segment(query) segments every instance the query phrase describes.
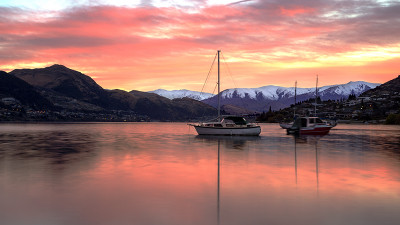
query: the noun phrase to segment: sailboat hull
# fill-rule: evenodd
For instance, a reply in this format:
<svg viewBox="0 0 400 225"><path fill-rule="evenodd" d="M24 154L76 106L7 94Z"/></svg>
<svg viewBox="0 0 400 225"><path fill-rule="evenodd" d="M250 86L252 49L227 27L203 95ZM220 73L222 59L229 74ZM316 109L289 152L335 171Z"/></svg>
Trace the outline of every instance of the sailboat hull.
<svg viewBox="0 0 400 225"><path fill-rule="evenodd" d="M291 123L281 123L279 124L282 129L287 129L293 126L293 122Z"/></svg>
<svg viewBox="0 0 400 225"><path fill-rule="evenodd" d="M317 127L303 127L299 129L300 128L288 128L287 131L288 134L292 134L309 135L323 135L328 134L330 130L333 127L329 126L321 126Z"/></svg>
<svg viewBox="0 0 400 225"><path fill-rule="evenodd" d="M307 128L301 128L300 130L300 134L303 135L323 135L328 134L330 130L333 127L327 126L321 126L323 127Z"/></svg>
<svg viewBox="0 0 400 225"><path fill-rule="evenodd" d="M236 136L256 136L260 135L261 131L261 130L260 126L248 127L229 128L225 127L210 127L198 126L194 126L196 130L199 135L215 135Z"/></svg>

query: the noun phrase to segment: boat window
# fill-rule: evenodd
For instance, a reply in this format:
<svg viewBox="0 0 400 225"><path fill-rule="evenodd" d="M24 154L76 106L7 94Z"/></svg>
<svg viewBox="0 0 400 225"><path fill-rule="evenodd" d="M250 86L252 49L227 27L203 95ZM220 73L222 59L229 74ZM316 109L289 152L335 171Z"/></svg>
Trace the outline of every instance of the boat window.
<svg viewBox="0 0 400 225"><path fill-rule="evenodd" d="M301 118L301 127L307 127L307 119L305 118Z"/></svg>
<svg viewBox="0 0 400 225"><path fill-rule="evenodd" d="M315 118L309 118L309 123L315 123Z"/></svg>
<svg viewBox="0 0 400 225"><path fill-rule="evenodd" d="M235 122L233 121L228 119L224 119L223 122L227 124L231 123L232 124Z"/></svg>
<svg viewBox="0 0 400 225"><path fill-rule="evenodd" d="M214 127L222 127L222 124L214 124Z"/></svg>
<svg viewBox="0 0 400 225"><path fill-rule="evenodd" d="M319 123L323 123L323 122L320 118L316 118L316 122Z"/></svg>
<svg viewBox="0 0 400 225"><path fill-rule="evenodd" d="M229 120L233 121L236 125L246 125L247 123L247 121L242 117L233 117L232 116L224 118L224 120Z"/></svg>

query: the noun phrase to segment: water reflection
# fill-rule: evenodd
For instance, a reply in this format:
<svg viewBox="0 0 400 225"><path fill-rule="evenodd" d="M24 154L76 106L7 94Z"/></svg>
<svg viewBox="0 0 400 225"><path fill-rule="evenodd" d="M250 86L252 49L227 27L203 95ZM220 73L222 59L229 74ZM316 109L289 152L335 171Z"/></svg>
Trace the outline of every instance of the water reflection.
<svg viewBox="0 0 400 225"><path fill-rule="evenodd" d="M220 137L198 136L184 124L174 123L126 123L116 124L14 125L0 126L0 224L153 224L179 225L188 224L327 224L398 224L400 217L397 210L400 206L400 160L397 149L400 129L388 127L369 129L359 126L336 127L329 135L297 137L287 135L276 125L263 125L262 137Z"/></svg>
<svg viewBox="0 0 400 225"><path fill-rule="evenodd" d="M22 159L26 159L34 157L39 158L49 158L55 164L62 164L77 160L81 160L83 154L87 154L87 157L93 157L95 153L95 142L90 133L81 133L83 132L74 133L63 131L58 131L54 132L21 133L4 133L0 134L0 142L2 147L1 151L3 155L7 155L10 157ZM74 153L82 155L78 158L73 157Z"/></svg>
<svg viewBox="0 0 400 225"><path fill-rule="evenodd" d="M260 141L261 137L247 136L217 136L199 135L194 137L196 141L204 142L213 146L216 146L217 158L217 225L221 224L221 214L220 210L221 204L221 198L220 200L221 192L220 184L221 182L221 142L224 147L225 152L229 153L229 150L236 150L241 151L250 150L248 145L252 142Z"/></svg>
<svg viewBox="0 0 400 225"><path fill-rule="evenodd" d="M260 145L268 148L262 150L268 153L268 149L270 143L266 146L261 137L235 137L213 136L196 136L196 141L204 142L213 146L217 153L218 162L217 167L217 224L244 224L242 223L257 224L268 221L264 219L273 216L268 213L268 209L273 210L269 207L275 207L280 205L275 202L273 206L265 203L274 198L267 193L273 193L274 188L270 189L275 185L271 181L271 174L267 173L278 170L272 166L270 170L268 163L258 162L252 161L254 148L259 149ZM318 141L324 136L308 136L303 137L293 136L292 141L294 144L295 169L296 185L297 187L297 145L304 145L307 149L310 145L315 147L315 170L316 182L314 187L319 197L318 145ZM251 190L258 185L253 182L261 183L264 190L260 192L259 186L254 193L262 194L262 198L266 198L266 202L262 203L264 209L260 211L254 209L253 205L256 200L251 197L249 202L247 191ZM246 217L243 219L243 214L233 209L239 205L243 205L250 206L251 210L255 210L252 214L258 219ZM243 167L242 163L243 159L251 161L251 165L247 164L246 167L251 167L255 166L258 169L251 169ZM235 191L236 187L239 191L244 184L247 193L243 199L243 193ZM290 154L291 149L287 149L287 152L277 153L280 155ZM247 182L242 175L251 177L250 182ZM231 150L241 151L240 157L236 158L238 154ZM293 220L287 220L291 223L303 223ZM240 210L244 210L244 206L239 206ZM292 195L291 191L288 191L287 195ZM234 169L235 167L240 168L241 171ZM309 191L309 182L306 182ZM277 176L284 175L280 172ZM286 186L291 187L290 182ZM262 171L266 172L266 174L260 173ZM302 218L303 220L308 221L308 219ZM280 164L278 169L282 169ZM242 178L236 180L238 176ZM250 213L247 209L245 213ZM297 216L297 211L293 213ZM254 222L249 223L249 220ZM244 152L246 156L244 159Z"/></svg>
<svg viewBox="0 0 400 225"><path fill-rule="evenodd" d="M296 186L298 181L297 170L297 144L307 144L314 145L315 147L315 165L316 181L317 191L317 195L319 195L319 171L318 166L319 168L318 153L318 141L324 137L326 135L305 135L301 136L297 135L293 135L294 141L294 146L295 164L295 168Z"/></svg>
<svg viewBox="0 0 400 225"><path fill-rule="evenodd" d="M244 150L248 148L251 143L251 142L255 142L261 140L261 137L257 136L214 136L202 135L198 135L194 137L197 141L201 141L205 142L209 144L221 143L228 149Z"/></svg>
<svg viewBox="0 0 400 225"><path fill-rule="evenodd" d="M218 176L217 183L217 224L219 225L220 223L220 139L218 139L218 173L217 178Z"/></svg>

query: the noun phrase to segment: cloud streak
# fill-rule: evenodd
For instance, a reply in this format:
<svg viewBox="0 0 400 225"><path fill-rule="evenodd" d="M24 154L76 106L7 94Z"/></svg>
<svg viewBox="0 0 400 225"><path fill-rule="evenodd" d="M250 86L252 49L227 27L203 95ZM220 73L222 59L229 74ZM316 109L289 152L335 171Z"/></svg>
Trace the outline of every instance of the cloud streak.
<svg viewBox="0 0 400 225"><path fill-rule="evenodd" d="M364 1L362 5L354 1L326 1L322 0L296 1L239 1L224 5L208 5L203 2L196 2L200 7L193 11L178 7L157 7L153 6L135 7L99 6L70 8L64 11L50 12L32 11L18 8L0 7L0 69L18 68L22 65L60 63L87 73L96 77L103 87L148 90L165 87L165 77L178 76L186 80L202 80L214 50L221 48L232 63L232 69L249 79L242 84L250 88L268 84L289 85L294 79L293 68L306 68L311 74L303 79L312 83L311 78L319 71L326 71L330 68L347 68L353 66L360 67L359 72L353 79L363 79L362 68L368 68L368 64L378 61L392 60L400 58L400 14L400 3L394 2L383 4L372 0ZM383 82L395 76L400 68L392 65L390 72L376 74L377 79L368 81ZM153 86L144 88L136 85L145 82L151 75ZM336 81L327 74L326 83L347 82L346 80ZM273 73L286 75L279 80L275 80ZM181 88L198 89L198 87L184 87L176 84L175 89Z"/></svg>
<svg viewBox="0 0 400 225"><path fill-rule="evenodd" d="M249 2L255 1L253 0L241 0L243 1L239 1L227 4L227 6L230 6L239 4Z"/></svg>

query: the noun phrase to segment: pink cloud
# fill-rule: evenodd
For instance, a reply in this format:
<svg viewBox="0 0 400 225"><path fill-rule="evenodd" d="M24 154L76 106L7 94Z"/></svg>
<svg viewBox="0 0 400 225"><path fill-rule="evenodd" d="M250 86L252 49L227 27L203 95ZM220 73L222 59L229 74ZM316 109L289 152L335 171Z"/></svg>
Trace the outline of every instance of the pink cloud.
<svg viewBox="0 0 400 225"><path fill-rule="evenodd" d="M288 80L293 80L297 71L305 71L300 68L291 69L293 62L297 65L311 63L324 56L331 57L368 48L392 48L400 43L399 16L396 12L400 7L400 3L383 7L372 1L360 6L351 1L344 4L333 4L328 1L284 1L274 2L250 1L245 4L206 6L190 12L182 8L167 8L145 7L131 8L107 6L80 8L73 8L46 19L35 17L35 12L12 8L0 8L0 69L4 68L8 70L14 65L34 63L60 63L78 70L92 71L92 75L106 88L145 89L156 88L163 85L166 79L180 75L175 79L179 84L179 79L189 80L193 83L201 82L209 64L215 50L220 49L226 51L226 55L239 62L231 66L241 73L246 73L252 82L247 82L245 86L250 87L272 84L284 84L273 74L280 74ZM333 67L336 73L349 75L342 65L335 66L333 61L325 66L307 68L311 81L317 72L322 70L328 73ZM384 76L388 79L398 72L399 66L391 65L384 75L377 71L375 75ZM135 86L141 83L153 83L153 87ZM265 69L265 65L278 65L282 68ZM196 86L186 87L176 84L176 88L190 88L197 90ZM363 73L368 71L355 69L356 73ZM334 79L328 78L328 83L335 83ZM366 67L373 62L365 62Z"/></svg>
<svg viewBox="0 0 400 225"><path fill-rule="evenodd" d="M299 14L303 14L311 12L314 12L315 10L311 8L293 8L291 9L283 8L284 7L280 8L282 14L286 16L293 17Z"/></svg>

